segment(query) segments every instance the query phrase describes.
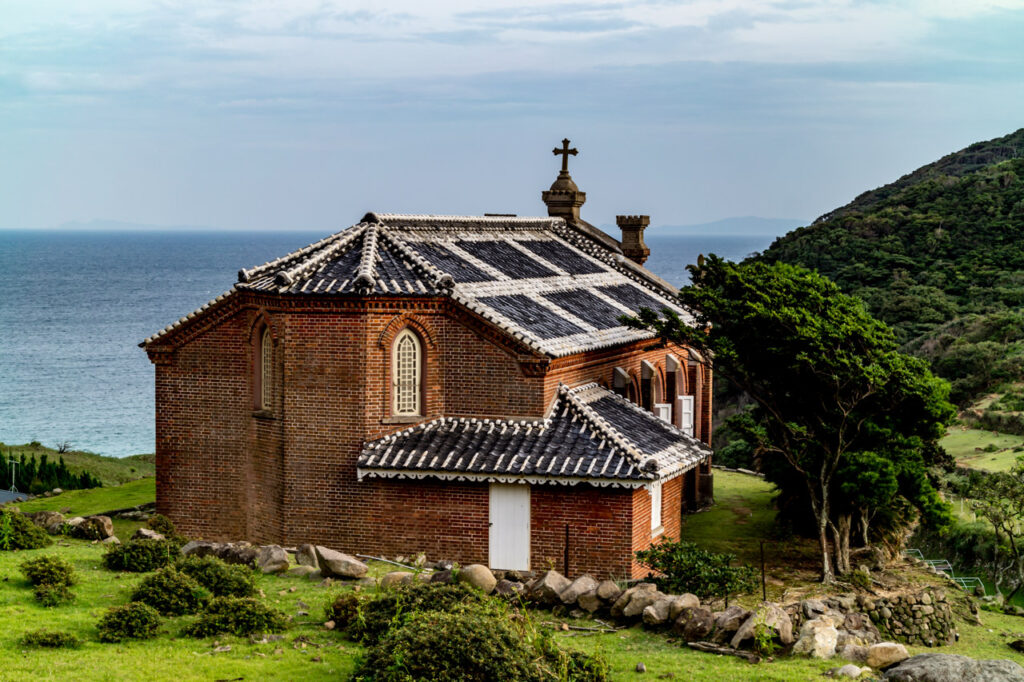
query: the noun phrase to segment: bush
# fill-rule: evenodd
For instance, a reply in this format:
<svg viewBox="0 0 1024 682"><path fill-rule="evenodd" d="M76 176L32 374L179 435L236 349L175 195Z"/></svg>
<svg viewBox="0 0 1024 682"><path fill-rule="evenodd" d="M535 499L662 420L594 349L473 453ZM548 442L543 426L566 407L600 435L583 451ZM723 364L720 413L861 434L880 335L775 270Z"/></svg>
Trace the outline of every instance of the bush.
<svg viewBox="0 0 1024 682"><path fill-rule="evenodd" d="M201 609L208 599L208 593L194 578L171 567L166 567L143 579L132 593L132 601L144 603L156 609L161 615L174 616L190 613L195 613Z"/></svg>
<svg viewBox="0 0 1024 682"><path fill-rule="evenodd" d="M437 611L448 612L473 608L496 613L501 604L466 583L439 584L433 583L416 583L408 585L402 585L361 600L353 593L341 594L327 609L327 618L335 621L337 630L344 630L348 637L356 641L372 644L376 643L399 618L409 613Z"/></svg>
<svg viewBox="0 0 1024 682"><path fill-rule="evenodd" d="M217 597L211 600L198 620L184 629L182 633L194 637L207 637L225 633L243 636L254 634L279 632L287 628L288 620L284 613L268 606L254 598Z"/></svg>
<svg viewBox="0 0 1024 682"><path fill-rule="evenodd" d="M149 605L137 602L132 602L126 605L112 608L102 617L97 626L101 642L118 642L128 639L148 639L154 637L160 624L160 617L157 611Z"/></svg>
<svg viewBox="0 0 1024 682"><path fill-rule="evenodd" d="M34 588L34 598L42 605L48 607L54 607L64 603L73 601L75 597L67 585L42 583Z"/></svg>
<svg viewBox="0 0 1024 682"><path fill-rule="evenodd" d="M55 554L41 556L21 563L20 570L32 585L57 585L70 586L75 584L76 580L73 565Z"/></svg>
<svg viewBox="0 0 1024 682"><path fill-rule="evenodd" d="M45 531L34 524L26 517L17 511L9 509L0 509L0 550L19 550L44 548L50 545L52 541Z"/></svg>
<svg viewBox="0 0 1024 682"><path fill-rule="evenodd" d="M44 629L40 629L27 633L21 637L19 641L21 646L35 648L77 648L81 643L79 639L74 635L70 633L61 631L52 631Z"/></svg>
<svg viewBox="0 0 1024 682"><path fill-rule="evenodd" d="M133 572L148 572L162 568L170 563L179 553L180 545L174 541L166 540L136 539L121 545L112 545L104 555L104 563L108 569Z"/></svg>
<svg viewBox="0 0 1024 682"><path fill-rule="evenodd" d="M215 596L246 597L253 596L256 592L256 585L253 569L240 565L230 565L218 558L210 556L204 557L189 556L178 559L174 565L178 570L190 576Z"/></svg>
<svg viewBox="0 0 1024 682"><path fill-rule="evenodd" d="M177 542L184 545L187 539L178 533L174 523L166 516L159 514L153 514L146 523L147 527L165 536L166 538Z"/></svg>
<svg viewBox="0 0 1024 682"><path fill-rule="evenodd" d="M370 648L353 679L380 682L415 680L476 681L483 680L511 680L527 682L566 680L573 682L603 682L608 679L608 666L601 658L560 651L548 635L533 641L516 621L473 608L454 612L424 611L411 614L404 622L394 627L375 645Z"/></svg>
<svg viewBox="0 0 1024 682"><path fill-rule="evenodd" d="M658 576L649 573L649 578L655 582L661 590L673 594L690 592L702 599L727 597L732 594L752 592L757 586L756 572L749 566L731 566L734 555L710 553L691 542L666 540L647 549L636 552L637 561L658 572Z"/></svg>

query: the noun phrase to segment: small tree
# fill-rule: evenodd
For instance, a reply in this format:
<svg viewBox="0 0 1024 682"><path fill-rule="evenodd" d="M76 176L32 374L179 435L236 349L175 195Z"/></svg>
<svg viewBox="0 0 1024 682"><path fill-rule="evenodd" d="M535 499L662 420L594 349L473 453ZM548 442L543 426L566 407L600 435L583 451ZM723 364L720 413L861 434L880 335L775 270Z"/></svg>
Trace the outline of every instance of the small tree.
<svg viewBox="0 0 1024 682"><path fill-rule="evenodd" d="M652 578L660 588L669 593L689 592L703 599L716 598L727 598L734 594L749 593L757 587L756 571L750 566L732 566L735 556L728 554L716 554L703 549L691 542L667 539L650 547L636 552L637 561L661 574Z"/></svg>
<svg viewBox="0 0 1024 682"><path fill-rule="evenodd" d="M973 509L992 526L995 536L995 559L992 563L992 574L1001 592L1004 585L1009 588L1008 601L1024 586L1024 458L1020 457L1009 472L992 474L971 486L969 494L973 499Z"/></svg>

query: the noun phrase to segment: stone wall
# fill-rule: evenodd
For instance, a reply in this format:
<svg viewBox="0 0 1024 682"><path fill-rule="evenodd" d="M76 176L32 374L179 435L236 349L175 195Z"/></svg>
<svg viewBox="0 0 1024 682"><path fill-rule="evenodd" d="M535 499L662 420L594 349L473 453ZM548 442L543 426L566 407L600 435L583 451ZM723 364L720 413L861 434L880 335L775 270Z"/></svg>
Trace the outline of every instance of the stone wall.
<svg viewBox="0 0 1024 682"><path fill-rule="evenodd" d="M865 600L864 608L880 631L891 639L913 645L940 646L953 643L956 639L956 629L954 617L944 592L940 590L926 590L919 593L890 598L881 598L873 600Z"/></svg>

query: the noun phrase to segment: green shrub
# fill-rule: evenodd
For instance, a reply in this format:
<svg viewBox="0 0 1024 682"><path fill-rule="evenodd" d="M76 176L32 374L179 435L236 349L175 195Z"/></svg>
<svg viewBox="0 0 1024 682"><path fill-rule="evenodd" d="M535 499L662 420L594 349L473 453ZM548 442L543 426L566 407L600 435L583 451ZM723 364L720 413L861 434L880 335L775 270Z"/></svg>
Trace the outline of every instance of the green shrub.
<svg viewBox="0 0 1024 682"><path fill-rule="evenodd" d="M34 524L26 517L18 511L10 509L0 509L0 550L19 550L44 548L50 545L52 541L45 531Z"/></svg>
<svg viewBox="0 0 1024 682"><path fill-rule="evenodd" d="M70 633L61 631L52 631L44 629L40 629L24 634L19 641L21 646L33 648L77 648L81 643L79 639L74 635Z"/></svg>
<svg viewBox="0 0 1024 682"><path fill-rule="evenodd" d="M858 569L858 570L851 571L847 577L848 581L856 588L867 591L871 589L872 585L871 577L867 572Z"/></svg>
<svg viewBox="0 0 1024 682"><path fill-rule="evenodd" d="M182 633L194 637L207 637L225 633L243 636L254 634L279 632L287 628L288 620L284 613L268 606L254 598L217 597L211 600L198 620L184 629Z"/></svg>
<svg viewBox="0 0 1024 682"><path fill-rule="evenodd" d="M104 563L108 569L133 572L147 572L159 569L165 566L178 556L180 547L175 541L166 540L136 539L121 545L112 545L104 555Z"/></svg>
<svg viewBox="0 0 1024 682"><path fill-rule="evenodd" d="M34 598L42 605L48 607L53 607L73 601L75 597L67 585L43 583L34 587Z"/></svg>
<svg viewBox="0 0 1024 682"><path fill-rule="evenodd" d="M171 567L166 567L142 580L132 594L132 601L148 604L164 616L175 616L199 611L207 601L209 594L194 578Z"/></svg>
<svg viewBox="0 0 1024 682"><path fill-rule="evenodd" d="M734 555L711 553L690 542L675 541L667 539L647 549L636 552L637 561L660 574L650 574L649 578L655 582L661 590L671 594L690 592L702 599L727 597L732 594L752 592L757 585L756 572L749 566L731 566Z"/></svg>
<svg viewBox="0 0 1024 682"><path fill-rule="evenodd" d="M59 556L51 554L41 556L21 563L20 570L32 585L55 585L70 586L75 584L76 580L74 569L71 564Z"/></svg>
<svg viewBox="0 0 1024 682"><path fill-rule="evenodd" d="M440 680L453 681L511 680L526 682L605 682L608 678L608 665L601 658L561 651L549 636L538 636L524 630L521 622L473 607L452 612L422 611L413 613L386 633L378 643L369 648L353 679L380 682L404 682L408 680Z"/></svg>
<svg viewBox="0 0 1024 682"><path fill-rule="evenodd" d="M154 637L160 624L160 617L157 611L149 605L137 602L132 602L126 605L110 608L97 624L101 642L118 642L128 639L148 639Z"/></svg>
<svg viewBox="0 0 1024 682"><path fill-rule="evenodd" d="M175 564L175 568L191 577L215 596L246 597L253 596L256 592L256 584L253 570L249 567L240 565L230 565L218 558L210 556L204 557L189 556L178 559Z"/></svg>
<svg viewBox="0 0 1024 682"><path fill-rule="evenodd" d="M373 644L399 619L410 613L437 611L448 612L470 608L496 613L502 606L498 600L490 599L480 591L465 583L440 584L434 583L415 583L397 586L393 589L379 592L373 596L361 599L350 593L339 596L327 609L328 619L335 620L336 628L345 631L348 637L356 641Z"/></svg>
<svg viewBox="0 0 1024 682"><path fill-rule="evenodd" d="M187 538L179 534L173 522L167 517L161 514L153 514L146 523L147 527L165 536L165 538L175 541L182 545L187 542Z"/></svg>

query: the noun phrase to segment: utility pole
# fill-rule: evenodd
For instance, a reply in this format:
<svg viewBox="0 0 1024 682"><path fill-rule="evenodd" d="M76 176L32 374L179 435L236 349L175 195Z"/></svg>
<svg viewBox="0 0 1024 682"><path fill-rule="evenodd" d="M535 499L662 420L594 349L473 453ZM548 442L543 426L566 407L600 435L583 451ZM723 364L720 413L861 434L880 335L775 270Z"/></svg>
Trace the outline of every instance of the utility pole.
<svg viewBox="0 0 1024 682"><path fill-rule="evenodd" d="M17 493L18 491L15 484L15 480L16 466L20 463L14 459L9 457L9 461L11 473L11 485L10 492Z"/></svg>

